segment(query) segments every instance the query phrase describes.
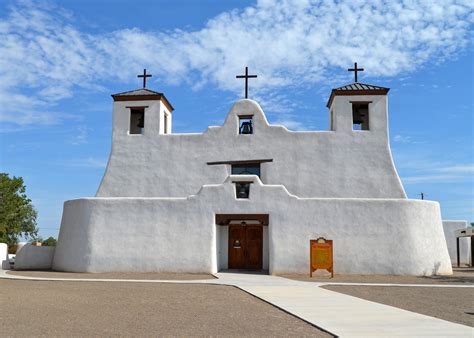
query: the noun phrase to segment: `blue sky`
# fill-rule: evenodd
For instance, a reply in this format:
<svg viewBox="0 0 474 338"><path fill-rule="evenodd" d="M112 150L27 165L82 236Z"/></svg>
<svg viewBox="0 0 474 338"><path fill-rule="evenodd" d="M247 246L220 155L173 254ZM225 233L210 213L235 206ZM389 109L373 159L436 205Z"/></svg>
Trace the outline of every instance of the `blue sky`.
<svg viewBox="0 0 474 338"><path fill-rule="evenodd" d="M146 67L153 75L148 87L164 92L175 108L173 115L173 132L201 132L208 126L221 124L232 103L243 96L243 84L234 78L247 66L260 77L250 83L250 97L259 102L271 123L285 124L291 130L326 130L328 124L326 102L331 88L349 83L354 79L346 70L355 61L366 70L359 77L360 82L390 87L389 99L390 139L395 162L409 198L419 198L418 193L425 192L426 198L441 202L443 218L474 220L474 190L473 119L474 107L473 24L474 18L472 1L413 1L384 3L380 1L209 1L97 1L6 1L0 2L0 171L25 178L27 191L39 213L40 234L44 237L57 236L64 200L94 195L102 177L111 145L111 94L141 87L141 82L135 77Z"/></svg>

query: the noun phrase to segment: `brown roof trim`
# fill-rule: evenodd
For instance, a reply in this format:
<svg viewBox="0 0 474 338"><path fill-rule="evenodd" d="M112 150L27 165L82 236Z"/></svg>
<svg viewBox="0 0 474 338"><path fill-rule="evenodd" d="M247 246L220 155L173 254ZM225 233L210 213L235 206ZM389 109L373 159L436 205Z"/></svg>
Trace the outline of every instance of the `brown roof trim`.
<svg viewBox="0 0 474 338"><path fill-rule="evenodd" d="M353 101L349 101L350 103L363 104L369 104L374 102L372 101L360 101L357 100Z"/></svg>
<svg viewBox="0 0 474 338"><path fill-rule="evenodd" d="M252 114L247 114L241 115L237 114L237 116L241 119L249 119L253 118L254 115Z"/></svg>
<svg viewBox="0 0 474 338"><path fill-rule="evenodd" d="M227 225L232 221L259 221L261 225L268 225L269 223L269 215L267 214L216 214L215 217L215 221L217 225Z"/></svg>
<svg viewBox="0 0 474 338"><path fill-rule="evenodd" d="M207 162L208 165L216 165L231 164L229 165L238 164L256 164L268 162L273 162L273 159L258 159L256 160L249 160L229 161L223 161L211 162Z"/></svg>
<svg viewBox="0 0 474 338"><path fill-rule="evenodd" d="M167 108L171 113L174 109L173 107L163 94L154 94L152 95L112 95L114 101L140 101L157 100L161 100L161 101Z"/></svg>
<svg viewBox="0 0 474 338"><path fill-rule="evenodd" d="M390 88L381 88L383 89L371 90L346 90L332 89L330 97L327 103L327 107L329 108L330 107L335 96L347 96L364 95L368 95L372 96L379 95L385 95L389 92Z"/></svg>

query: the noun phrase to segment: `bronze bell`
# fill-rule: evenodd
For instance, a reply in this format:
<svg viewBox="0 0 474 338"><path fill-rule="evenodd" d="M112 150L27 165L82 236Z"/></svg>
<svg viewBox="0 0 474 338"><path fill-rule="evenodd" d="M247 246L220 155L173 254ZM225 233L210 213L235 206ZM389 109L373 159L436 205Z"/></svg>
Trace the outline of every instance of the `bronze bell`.
<svg viewBox="0 0 474 338"><path fill-rule="evenodd" d="M251 134L253 133L253 129L252 124L250 121L245 121L247 122L242 122L240 129L240 133L243 134Z"/></svg>
<svg viewBox="0 0 474 338"><path fill-rule="evenodd" d="M237 198L248 198L249 194L249 184L247 183L237 183L237 187L236 185L237 191Z"/></svg>

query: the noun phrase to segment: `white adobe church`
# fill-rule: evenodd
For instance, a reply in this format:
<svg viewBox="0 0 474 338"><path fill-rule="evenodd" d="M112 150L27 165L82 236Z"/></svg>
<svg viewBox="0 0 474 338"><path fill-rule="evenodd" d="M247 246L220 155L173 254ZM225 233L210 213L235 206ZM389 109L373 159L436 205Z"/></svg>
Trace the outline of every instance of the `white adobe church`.
<svg viewBox="0 0 474 338"><path fill-rule="evenodd" d="M440 207L437 202L407 199L391 155L388 134L388 88L359 83L357 82L331 90L328 102L329 129L324 131L290 131L283 126L269 124L259 104L251 99L238 100L231 108L222 126L211 126L204 133L172 134L173 107L164 94L144 88L113 95L113 139L110 158L96 197L65 201L59 238L53 260L53 270L83 272L128 271L198 272L213 273L225 269L247 269L268 270L270 274L309 273L309 240L321 237L334 240L334 269L336 274L394 274L417 275L453 274L443 231Z"/></svg>

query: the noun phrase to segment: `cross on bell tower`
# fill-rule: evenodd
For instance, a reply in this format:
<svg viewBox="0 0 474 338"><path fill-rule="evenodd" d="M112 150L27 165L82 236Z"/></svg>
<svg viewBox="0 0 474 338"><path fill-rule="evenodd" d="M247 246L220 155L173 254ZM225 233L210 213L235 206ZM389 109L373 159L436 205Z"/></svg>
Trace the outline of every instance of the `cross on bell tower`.
<svg viewBox="0 0 474 338"><path fill-rule="evenodd" d="M237 75L236 78L245 78L245 97L247 100L248 96L248 79L251 78L257 78L257 75L249 75L248 72L248 68L246 65L245 70L245 75Z"/></svg>
<svg viewBox="0 0 474 338"><path fill-rule="evenodd" d="M137 75L138 78L143 78L143 88L146 88L146 80L148 77L152 77L152 74L148 74L146 73L146 69L144 69L143 74L144 75Z"/></svg>
<svg viewBox="0 0 474 338"><path fill-rule="evenodd" d="M355 76L355 82L358 82L358 71L364 71L364 68L358 68L357 66L357 62L354 63L354 68L349 68L348 71L353 71Z"/></svg>

